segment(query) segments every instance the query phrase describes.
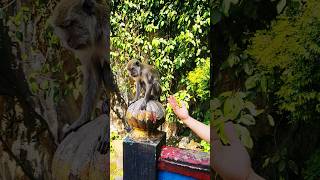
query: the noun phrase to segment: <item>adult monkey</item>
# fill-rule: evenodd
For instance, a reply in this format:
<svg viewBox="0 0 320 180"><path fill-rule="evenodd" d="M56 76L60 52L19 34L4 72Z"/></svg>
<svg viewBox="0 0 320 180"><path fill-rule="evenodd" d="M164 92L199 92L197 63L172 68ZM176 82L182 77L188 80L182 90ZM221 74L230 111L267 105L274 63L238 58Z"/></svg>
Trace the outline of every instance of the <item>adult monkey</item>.
<svg viewBox="0 0 320 180"><path fill-rule="evenodd" d="M159 72L150 65L146 64L134 59L135 60L130 60L127 64L127 70L129 74L129 76L133 78L135 80L136 88L136 93L135 97L131 102L130 104L133 103L139 99L141 88L145 90L145 95L142 103L140 106L140 110L145 110L148 102L151 99L155 100L159 100L162 90L161 91Z"/></svg>
<svg viewBox="0 0 320 180"><path fill-rule="evenodd" d="M63 137L76 130L90 120L93 111L96 105L97 100L101 93L103 81L107 92L108 100L110 100L110 93L115 92L119 95L119 90L115 84L109 61L109 42L110 35L109 31L110 5L103 1L87 0L62 0L55 8L52 15L51 20L55 33L60 39L63 46L72 51L82 64L82 72L84 76L84 82L83 86L84 94L84 98L82 104L80 118L70 126L65 129L63 133ZM103 144L110 140L102 138L102 141L107 141Z"/></svg>

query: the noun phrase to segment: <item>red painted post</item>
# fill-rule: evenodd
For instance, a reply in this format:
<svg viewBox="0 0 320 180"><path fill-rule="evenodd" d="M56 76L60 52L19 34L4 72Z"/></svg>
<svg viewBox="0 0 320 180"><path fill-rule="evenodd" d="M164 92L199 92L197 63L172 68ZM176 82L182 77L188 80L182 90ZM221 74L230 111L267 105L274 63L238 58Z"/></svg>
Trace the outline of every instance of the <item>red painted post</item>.
<svg viewBox="0 0 320 180"><path fill-rule="evenodd" d="M192 150L183 149L174 147L164 146L163 145L159 160L158 161L158 170L160 170L172 172L202 180L210 180L210 157L209 153L208 153Z"/></svg>

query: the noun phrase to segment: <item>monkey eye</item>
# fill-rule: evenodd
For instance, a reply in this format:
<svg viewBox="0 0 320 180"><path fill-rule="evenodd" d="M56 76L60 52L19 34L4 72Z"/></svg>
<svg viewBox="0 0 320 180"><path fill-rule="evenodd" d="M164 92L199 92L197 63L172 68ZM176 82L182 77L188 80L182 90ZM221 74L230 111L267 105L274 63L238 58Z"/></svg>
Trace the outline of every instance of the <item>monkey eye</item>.
<svg viewBox="0 0 320 180"><path fill-rule="evenodd" d="M139 62L138 61L135 63L138 67L139 66Z"/></svg>

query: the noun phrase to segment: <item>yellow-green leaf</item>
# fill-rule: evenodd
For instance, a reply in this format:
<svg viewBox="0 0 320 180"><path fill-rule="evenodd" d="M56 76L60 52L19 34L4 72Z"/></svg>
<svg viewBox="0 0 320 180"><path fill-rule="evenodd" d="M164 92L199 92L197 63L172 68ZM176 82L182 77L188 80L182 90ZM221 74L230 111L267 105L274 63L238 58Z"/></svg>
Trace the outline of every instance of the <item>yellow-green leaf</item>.
<svg viewBox="0 0 320 180"><path fill-rule="evenodd" d="M248 126L253 125L255 124L255 120L253 116L248 114L244 114L246 115L241 116L239 120L240 122Z"/></svg>
<svg viewBox="0 0 320 180"><path fill-rule="evenodd" d="M267 117L268 117L268 121L271 126L274 126L275 124L274 120L272 116L268 114Z"/></svg>

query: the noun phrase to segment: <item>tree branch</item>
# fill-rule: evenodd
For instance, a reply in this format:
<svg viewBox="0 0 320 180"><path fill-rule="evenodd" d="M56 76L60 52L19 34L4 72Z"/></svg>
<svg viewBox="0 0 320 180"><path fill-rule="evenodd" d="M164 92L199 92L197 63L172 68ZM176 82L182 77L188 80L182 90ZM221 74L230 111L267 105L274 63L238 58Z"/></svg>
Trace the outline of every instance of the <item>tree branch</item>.
<svg viewBox="0 0 320 180"><path fill-rule="evenodd" d="M2 144L4 151L8 153L10 157L12 157L15 161L18 166L20 166L25 175L31 180L35 180L37 179L33 174L28 171L28 169L22 161L20 161L20 160L11 150L7 144L4 140L2 134L0 137L0 140Z"/></svg>

